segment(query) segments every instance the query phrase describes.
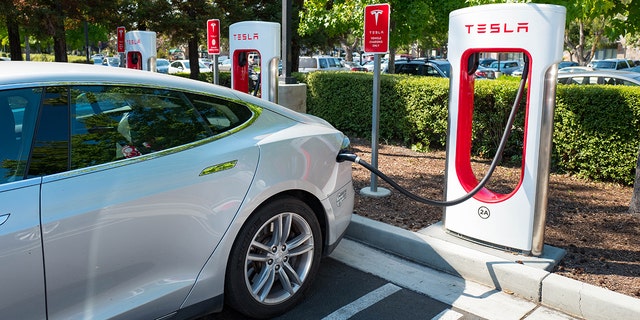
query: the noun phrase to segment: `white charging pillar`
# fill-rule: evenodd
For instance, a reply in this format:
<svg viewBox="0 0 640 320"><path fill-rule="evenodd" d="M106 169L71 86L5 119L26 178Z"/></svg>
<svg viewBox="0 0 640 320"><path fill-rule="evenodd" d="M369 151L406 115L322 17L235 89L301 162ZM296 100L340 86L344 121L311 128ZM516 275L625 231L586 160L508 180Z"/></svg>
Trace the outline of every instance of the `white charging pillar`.
<svg viewBox="0 0 640 320"><path fill-rule="evenodd" d="M156 39L156 33L152 31L142 31L137 30L133 31L130 31L125 34L125 48L126 66L127 68L151 71L156 71L156 60L157 56Z"/></svg>
<svg viewBox="0 0 640 320"><path fill-rule="evenodd" d="M473 55L481 52L520 53L529 59L529 76L527 87L524 135L521 174L515 190L505 195L485 188L472 198L460 204L445 208L444 227L448 232L473 241L500 248L538 255L542 253L547 204L547 195L557 72L557 64L562 58L566 9L559 5L529 4L493 4L466 8L454 11L450 14L448 56L452 69L450 82L449 123L446 174L446 200L453 200L465 195L479 184L471 166L470 152L472 138L474 75L468 72Z"/></svg>
<svg viewBox="0 0 640 320"><path fill-rule="evenodd" d="M229 40L231 63L232 89L238 90L244 92L248 92L248 83L249 79L247 55L253 52L258 52L260 57L261 97L267 101L277 102L278 74L278 64L281 53L281 37L280 24L278 23L259 21L244 21L230 25L229 30Z"/></svg>

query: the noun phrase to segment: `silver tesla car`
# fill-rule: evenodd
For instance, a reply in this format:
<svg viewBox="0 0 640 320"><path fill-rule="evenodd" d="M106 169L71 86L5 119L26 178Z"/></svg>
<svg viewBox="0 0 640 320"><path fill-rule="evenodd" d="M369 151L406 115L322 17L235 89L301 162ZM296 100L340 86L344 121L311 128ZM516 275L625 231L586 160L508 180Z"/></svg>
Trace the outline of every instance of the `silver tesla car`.
<svg viewBox="0 0 640 320"><path fill-rule="evenodd" d="M335 249L350 221L354 198L350 162L338 163L335 156L348 145L348 138L322 119L298 113L254 97L211 84L151 72L61 63L5 62L0 73L0 319L146 319L187 318L220 310L224 302L250 317L271 317L294 306L310 287L318 269L321 256Z"/></svg>

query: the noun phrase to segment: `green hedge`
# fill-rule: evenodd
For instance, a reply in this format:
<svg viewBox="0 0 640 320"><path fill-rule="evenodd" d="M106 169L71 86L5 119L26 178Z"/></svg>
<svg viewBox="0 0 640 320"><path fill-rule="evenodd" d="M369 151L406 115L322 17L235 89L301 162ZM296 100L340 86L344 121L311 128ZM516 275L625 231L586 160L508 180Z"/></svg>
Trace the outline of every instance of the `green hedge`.
<svg viewBox="0 0 640 320"><path fill-rule="evenodd" d="M557 100L555 112L552 160L552 166L556 172L566 172L601 181L611 181L629 185L633 183L640 139L640 88L617 86L575 86L559 85L557 89ZM420 151L444 149L447 133L448 79L394 75L381 75L381 99L379 125L379 138L384 141L396 141ZM371 112L373 79L371 73L325 72L317 72L307 75L305 81L308 85L307 112L322 117L344 132L359 137L371 137ZM518 87L518 80L508 78L504 80L488 81L475 81L473 147L472 153L477 156L490 158L495 153ZM521 160L524 112L521 107L503 157L505 162L518 164Z"/></svg>
<svg viewBox="0 0 640 320"><path fill-rule="evenodd" d="M635 170L638 153L640 130L640 87L610 86L593 86L559 85L557 90L556 107L554 121L554 148L553 159L558 168L571 173L601 181L612 181L632 185L635 175Z"/></svg>

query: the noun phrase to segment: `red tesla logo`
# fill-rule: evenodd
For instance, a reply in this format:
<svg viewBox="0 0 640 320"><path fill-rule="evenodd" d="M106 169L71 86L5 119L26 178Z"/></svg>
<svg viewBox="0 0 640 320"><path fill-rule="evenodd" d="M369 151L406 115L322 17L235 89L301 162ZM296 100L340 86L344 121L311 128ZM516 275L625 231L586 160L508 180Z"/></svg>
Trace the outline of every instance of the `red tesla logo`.
<svg viewBox="0 0 640 320"><path fill-rule="evenodd" d="M518 22L517 24L501 23L493 23L471 24L465 25L468 34L480 34L493 33L491 34L500 33L529 33L529 22Z"/></svg>

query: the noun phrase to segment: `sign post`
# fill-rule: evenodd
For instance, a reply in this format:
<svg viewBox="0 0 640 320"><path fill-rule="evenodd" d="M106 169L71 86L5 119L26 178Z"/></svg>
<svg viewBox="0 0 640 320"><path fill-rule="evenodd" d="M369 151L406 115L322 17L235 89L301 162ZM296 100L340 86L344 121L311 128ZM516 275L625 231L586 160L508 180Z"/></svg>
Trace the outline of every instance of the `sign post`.
<svg viewBox="0 0 640 320"><path fill-rule="evenodd" d="M124 63L125 43L125 35L126 31L125 27L121 26L117 28L117 51L119 55L120 60L120 64L119 67L124 67Z"/></svg>
<svg viewBox="0 0 640 320"><path fill-rule="evenodd" d="M212 62L213 68L212 67L213 76L212 81L215 85L219 83L218 57L220 53L220 19L209 19L207 22L207 33L208 53L213 56Z"/></svg>
<svg viewBox="0 0 640 320"><path fill-rule="evenodd" d="M380 55L388 53L389 49L390 4L374 4L365 7L364 18L364 52L374 54L374 69L372 105L372 149L371 164L374 168L378 168L378 137L379 119L380 97ZM372 173L370 187L361 189L361 194L366 196L375 197L382 197L390 195L390 190L377 187L377 176Z"/></svg>

